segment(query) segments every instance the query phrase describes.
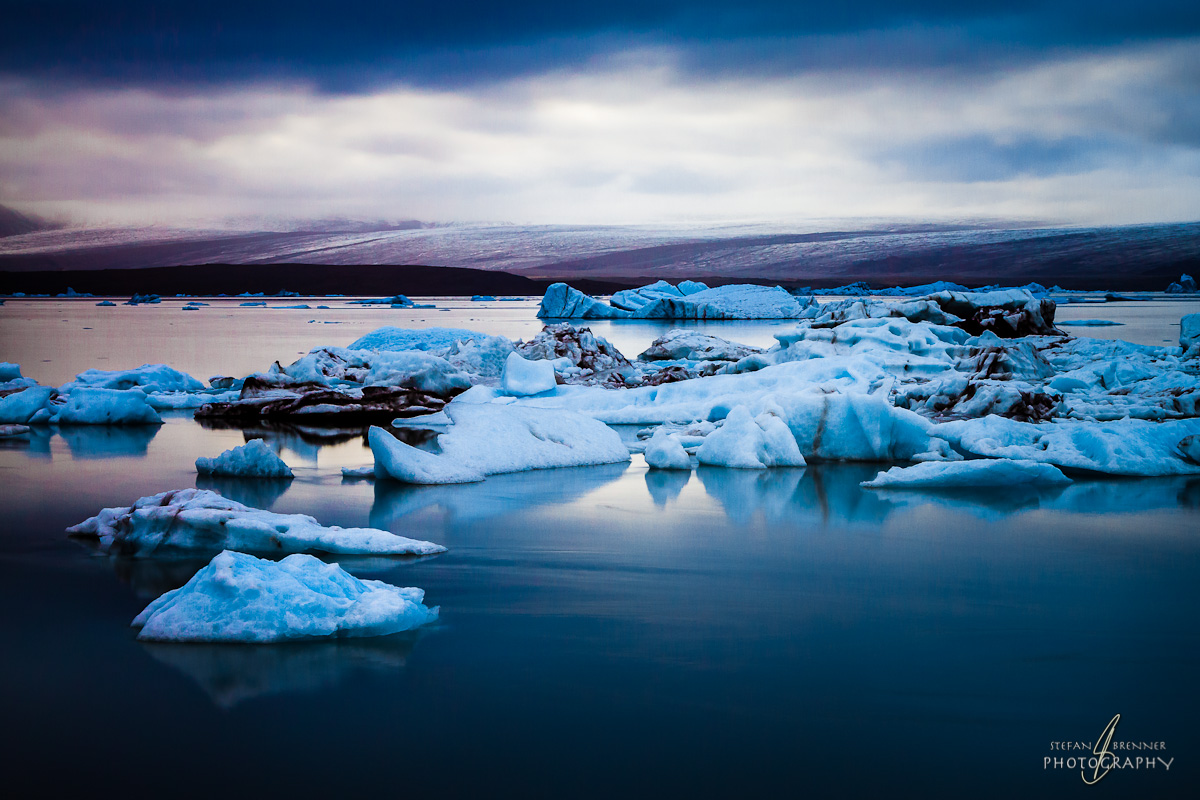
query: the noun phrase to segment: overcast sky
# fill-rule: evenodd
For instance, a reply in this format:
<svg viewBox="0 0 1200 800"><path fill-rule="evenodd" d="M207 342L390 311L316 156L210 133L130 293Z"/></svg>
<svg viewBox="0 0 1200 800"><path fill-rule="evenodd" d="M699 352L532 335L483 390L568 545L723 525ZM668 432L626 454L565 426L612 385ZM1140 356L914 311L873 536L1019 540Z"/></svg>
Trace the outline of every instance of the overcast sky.
<svg viewBox="0 0 1200 800"><path fill-rule="evenodd" d="M335 2L39 2L3 3L0 31L0 203L28 212L87 223L215 224L235 220L331 217L534 223L653 223L689 220L781 221L860 216L929 220L992 218L1104 224L1200 219L1200 2L859 2L855 4L616 0L589 7L565 2L477 3Z"/></svg>

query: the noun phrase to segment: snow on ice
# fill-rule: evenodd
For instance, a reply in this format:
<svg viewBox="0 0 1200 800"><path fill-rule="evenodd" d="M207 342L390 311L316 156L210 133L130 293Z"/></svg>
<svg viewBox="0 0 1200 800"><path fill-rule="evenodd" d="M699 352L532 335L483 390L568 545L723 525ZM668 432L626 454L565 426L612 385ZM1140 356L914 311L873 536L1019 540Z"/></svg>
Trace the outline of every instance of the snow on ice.
<svg viewBox="0 0 1200 800"><path fill-rule="evenodd" d="M383 636L410 630L437 620L438 608L425 607L423 589L402 588L378 581L357 579L338 566L304 554L291 555L277 562L224 550L182 587L168 592L151 602L131 623L140 630L137 638L148 641L265 643L333 637Z"/></svg>
<svg viewBox="0 0 1200 800"><path fill-rule="evenodd" d="M215 458L199 457L194 464L201 475L266 478L293 478L293 472L283 460L261 439L253 439L244 445L227 450Z"/></svg>
<svg viewBox="0 0 1200 800"><path fill-rule="evenodd" d="M362 528L323 527L311 516L296 514L287 515L251 508L208 490L182 488L138 499L132 506L101 509L100 513L66 530L72 536L95 540L101 550L113 555L137 558L175 556L191 552L230 549L268 553L316 552L340 554L427 555L444 552L446 548L430 542L411 539L382 530Z"/></svg>

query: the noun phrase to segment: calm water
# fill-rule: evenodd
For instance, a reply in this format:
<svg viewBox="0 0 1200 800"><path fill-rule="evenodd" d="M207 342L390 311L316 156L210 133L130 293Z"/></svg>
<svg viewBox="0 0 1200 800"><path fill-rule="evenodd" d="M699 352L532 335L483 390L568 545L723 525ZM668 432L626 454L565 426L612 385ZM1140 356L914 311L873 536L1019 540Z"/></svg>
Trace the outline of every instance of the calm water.
<svg viewBox="0 0 1200 800"><path fill-rule="evenodd" d="M230 497L278 511L310 513L326 524L371 525L445 544L450 552L424 560L356 559L342 564L362 576L422 587L443 612L439 624L412 637L266 647L141 644L127 623L156 594L183 583L204 561L132 563L97 557L62 532L99 509L167 489L198 485L191 462L245 441L243 432L208 430L177 414L159 428L41 431L27 441L0 441L0 608L5 609L2 751L23 794L93 793L113 786L132 796L285 794L347 796L364 792L422 796L893 796L1193 796L1197 783L1200 641L1200 479L1093 480L1050 491L883 494L857 486L886 465L824 465L759 473L706 468L689 475L650 474L643 463L494 477L475 485L430 488L342 481L339 467L371 462L358 435L327 445L272 435L297 477L291 484L228 480L212 486ZM516 336L537 332L527 304L454 304L449 312L331 309L341 325L308 324L322 312L118 307L12 301L0 311L5 358L48 383L68 379L98 353L129 362L166 361L196 374L243 373L320 344L344 344L379 324L410 324L414 318ZM1164 741L1173 768L1111 773L1095 788L1083 785L1078 769L1042 769L1052 741L1093 742L1118 712L1117 741ZM626 341L595 325L629 353L648 345L654 329L612 326ZM768 344L772 325L745 324L729 337ZM1082 316L1113 319L1115 303Z"/></svg>

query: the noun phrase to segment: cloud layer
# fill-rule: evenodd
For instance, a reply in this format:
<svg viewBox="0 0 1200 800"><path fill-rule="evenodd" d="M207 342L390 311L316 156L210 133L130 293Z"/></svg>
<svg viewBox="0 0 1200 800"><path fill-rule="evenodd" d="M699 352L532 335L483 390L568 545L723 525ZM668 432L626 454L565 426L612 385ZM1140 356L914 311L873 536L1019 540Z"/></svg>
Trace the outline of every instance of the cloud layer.
<svg viewBox="0 0 1200 800"><path fill-rule="evenodd" d="M268 3L221 19L221 5L146 14L136 2L99 17L91 4L54 2L18 8L28 36L0 33L0 202L28 211L91 223L207 223L239 217L329 217L577 223L629 223L704 219L763 220L858 216L944 219L982 217L1103 223L1200 219L1200 15L1189 6L1149 3L1133 15L1121 4L1091 6L1086 24L1071 23L1072 4L982 5L965 12L948 3L865 5L853 17L833 9L762 5L616 3L600 14L552 4L448 12L401 4L325 19L329 4L289 4L290 15Z"/></svg>

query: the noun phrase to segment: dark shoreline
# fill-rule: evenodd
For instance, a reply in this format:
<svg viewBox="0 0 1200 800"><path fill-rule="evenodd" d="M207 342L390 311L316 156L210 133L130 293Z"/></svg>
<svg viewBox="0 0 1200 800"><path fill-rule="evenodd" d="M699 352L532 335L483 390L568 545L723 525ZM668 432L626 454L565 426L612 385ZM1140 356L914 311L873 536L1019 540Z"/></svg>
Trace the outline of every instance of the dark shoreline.
<svg viewBox="0 0 1200 800"><path fill-rule="evenodd" d="M237 295L244 292L274 294L285 291L308 297L335 294L354 296L391 296L399 294L422 296L541 296L554 280L539 280L497 271L415 265L356 265L292 264L213 264L121 269L41 271L0 271L0 294L61 294L72 288L75 292L104 296L129 296L133 294L183 295L196 296ZM585 279L571 284L591 294L607 294L642 284Z"/></svg>

